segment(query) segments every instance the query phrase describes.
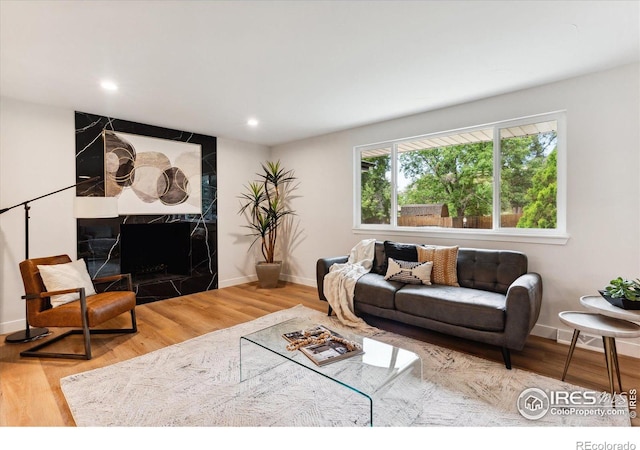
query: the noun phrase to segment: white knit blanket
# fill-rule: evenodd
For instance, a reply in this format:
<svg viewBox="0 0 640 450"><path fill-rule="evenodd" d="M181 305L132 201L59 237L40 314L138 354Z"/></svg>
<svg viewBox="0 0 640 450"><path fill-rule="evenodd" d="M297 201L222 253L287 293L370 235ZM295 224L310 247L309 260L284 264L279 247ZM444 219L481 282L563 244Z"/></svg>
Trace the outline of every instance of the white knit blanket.
<svg viewBox="0 0 640 450"><path fill-rule="evenodd" d="M343 264L333 264L330 268L324 279L323 286L325 296L329 304L336 314L341 323L350 327L362 329L370 327L363 320L355 315L353 305L353 301L356 282L362 276L371 270L373 263L375 248L375 239L367 239L359 242L351 251L347 262Z"/></svg>

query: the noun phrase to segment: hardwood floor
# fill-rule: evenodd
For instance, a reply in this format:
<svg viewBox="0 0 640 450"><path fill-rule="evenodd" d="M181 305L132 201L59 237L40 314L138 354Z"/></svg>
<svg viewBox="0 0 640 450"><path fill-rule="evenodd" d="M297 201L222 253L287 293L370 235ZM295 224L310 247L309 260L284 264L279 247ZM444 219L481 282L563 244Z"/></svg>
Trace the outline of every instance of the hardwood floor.
<svg viewBox="0 0 640 450"><path fill-rule="evenodd" d="M327 303L318 300L315 288L289 283L282 283L277 289L261 289L252 283L141 305L136 308L138 320L138 333L133 335L97 335L92 337L93 360L86 361L55 359L21 358L18 353L34 343L5 344L4 336L0 336L0 426L76 426L60 389L60 379L68 375L102 367L131 358L210 332L255 319L264 315L300 304L326 313ZM512 352L512 366L557 379L561 378L568 347L547 339L531 336L523 352ZM367 316L366 321L380 328L502 363L501 351L497 348L374 318ZM566 381L590 389L605 391L609 388L602 353L577 348L574 354ZM623 388L640 390L640 360L620 355ZM128 315L123 315L104 325L104 327L127 326ZM81 336L74 336L65 343L55 344L81 347ZM632 419L633 426L640 426L640 419Z"/></svg>

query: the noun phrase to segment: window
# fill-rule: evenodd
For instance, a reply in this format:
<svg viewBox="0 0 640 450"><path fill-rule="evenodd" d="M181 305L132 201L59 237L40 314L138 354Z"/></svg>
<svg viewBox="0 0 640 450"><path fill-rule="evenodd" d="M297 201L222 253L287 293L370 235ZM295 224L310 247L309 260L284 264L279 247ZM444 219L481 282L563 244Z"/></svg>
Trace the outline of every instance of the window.
<svg viewBox="0 0 640 450"><path fill-rule="evenodd" d="M448 232L459 231L469 233L536 236L564 235L564 165L559 163L563 158L563 113L549 114L442 133L438 133L355 148L358 171L356 228L420 232Z"/></svg>
<svg viewBox="0 0 640 450"><path fill-rule="evenodd" d="M391 224L391 199L392 195L391 166L391 147L385 148L373 149L363 154L360 162L361 170L361 215L363 224Z"/></svg>

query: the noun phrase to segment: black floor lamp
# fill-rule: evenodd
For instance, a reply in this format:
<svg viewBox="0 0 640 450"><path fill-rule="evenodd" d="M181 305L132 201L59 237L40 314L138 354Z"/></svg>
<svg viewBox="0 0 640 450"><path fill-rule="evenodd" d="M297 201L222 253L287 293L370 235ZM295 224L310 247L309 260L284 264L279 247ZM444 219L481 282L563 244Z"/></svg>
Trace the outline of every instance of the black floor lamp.
<svg viewBox="0 0 640 450"><path fill-rule="evenodd" d="M76 217L116 217L118 216L115 198L111 197L77 197L77 199L91 199L93 200L89 206L86 201L80 205L76 205ZM29 259L29 212L30 208L29 203L40 199L87 183L99 181L102 177L96 176L58 190L40 196L17 204L7 208L0 209L0 214L23 205L25 213L25 259ZM25 330L8 335L4 340L8 343L18 343L31 341L50 334L48 328L33 328L29 326L26 302L25 303L25 320L26 326ZM109 203L98 208L95 201L101 199ZM78 212L79 208L84 210Z"/></svg>

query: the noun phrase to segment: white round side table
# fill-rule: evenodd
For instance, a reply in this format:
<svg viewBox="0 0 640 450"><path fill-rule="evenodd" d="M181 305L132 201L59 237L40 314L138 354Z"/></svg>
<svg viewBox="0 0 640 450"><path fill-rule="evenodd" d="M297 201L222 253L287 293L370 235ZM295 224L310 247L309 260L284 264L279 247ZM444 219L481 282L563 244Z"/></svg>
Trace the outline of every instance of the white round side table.
<svg viewBox="0 0 640 450"><path fill-rule="evenodd" d="M574 330L568 356L565 364L562 381L564 381L576 344L579 334L582 331L602 336L604 347L605 358L611 394L614 395L614 371L616 375L620 392L623 392L622 388L616 348L615 342L615 338L633 338L640 337L640 325L622 319L606 316L599 313L576 311L564 311L559 314L559 319L565 324L573 328Z"/></svg>
<svg viewBox="0 0 640 450"><path fill-rule="evenodd" d="M640 322L640 310L628 310L615 306L611 304L601 296L591 295L585 295L580 298L580 304L589 310L603 315L633 322Z"/></svg>

